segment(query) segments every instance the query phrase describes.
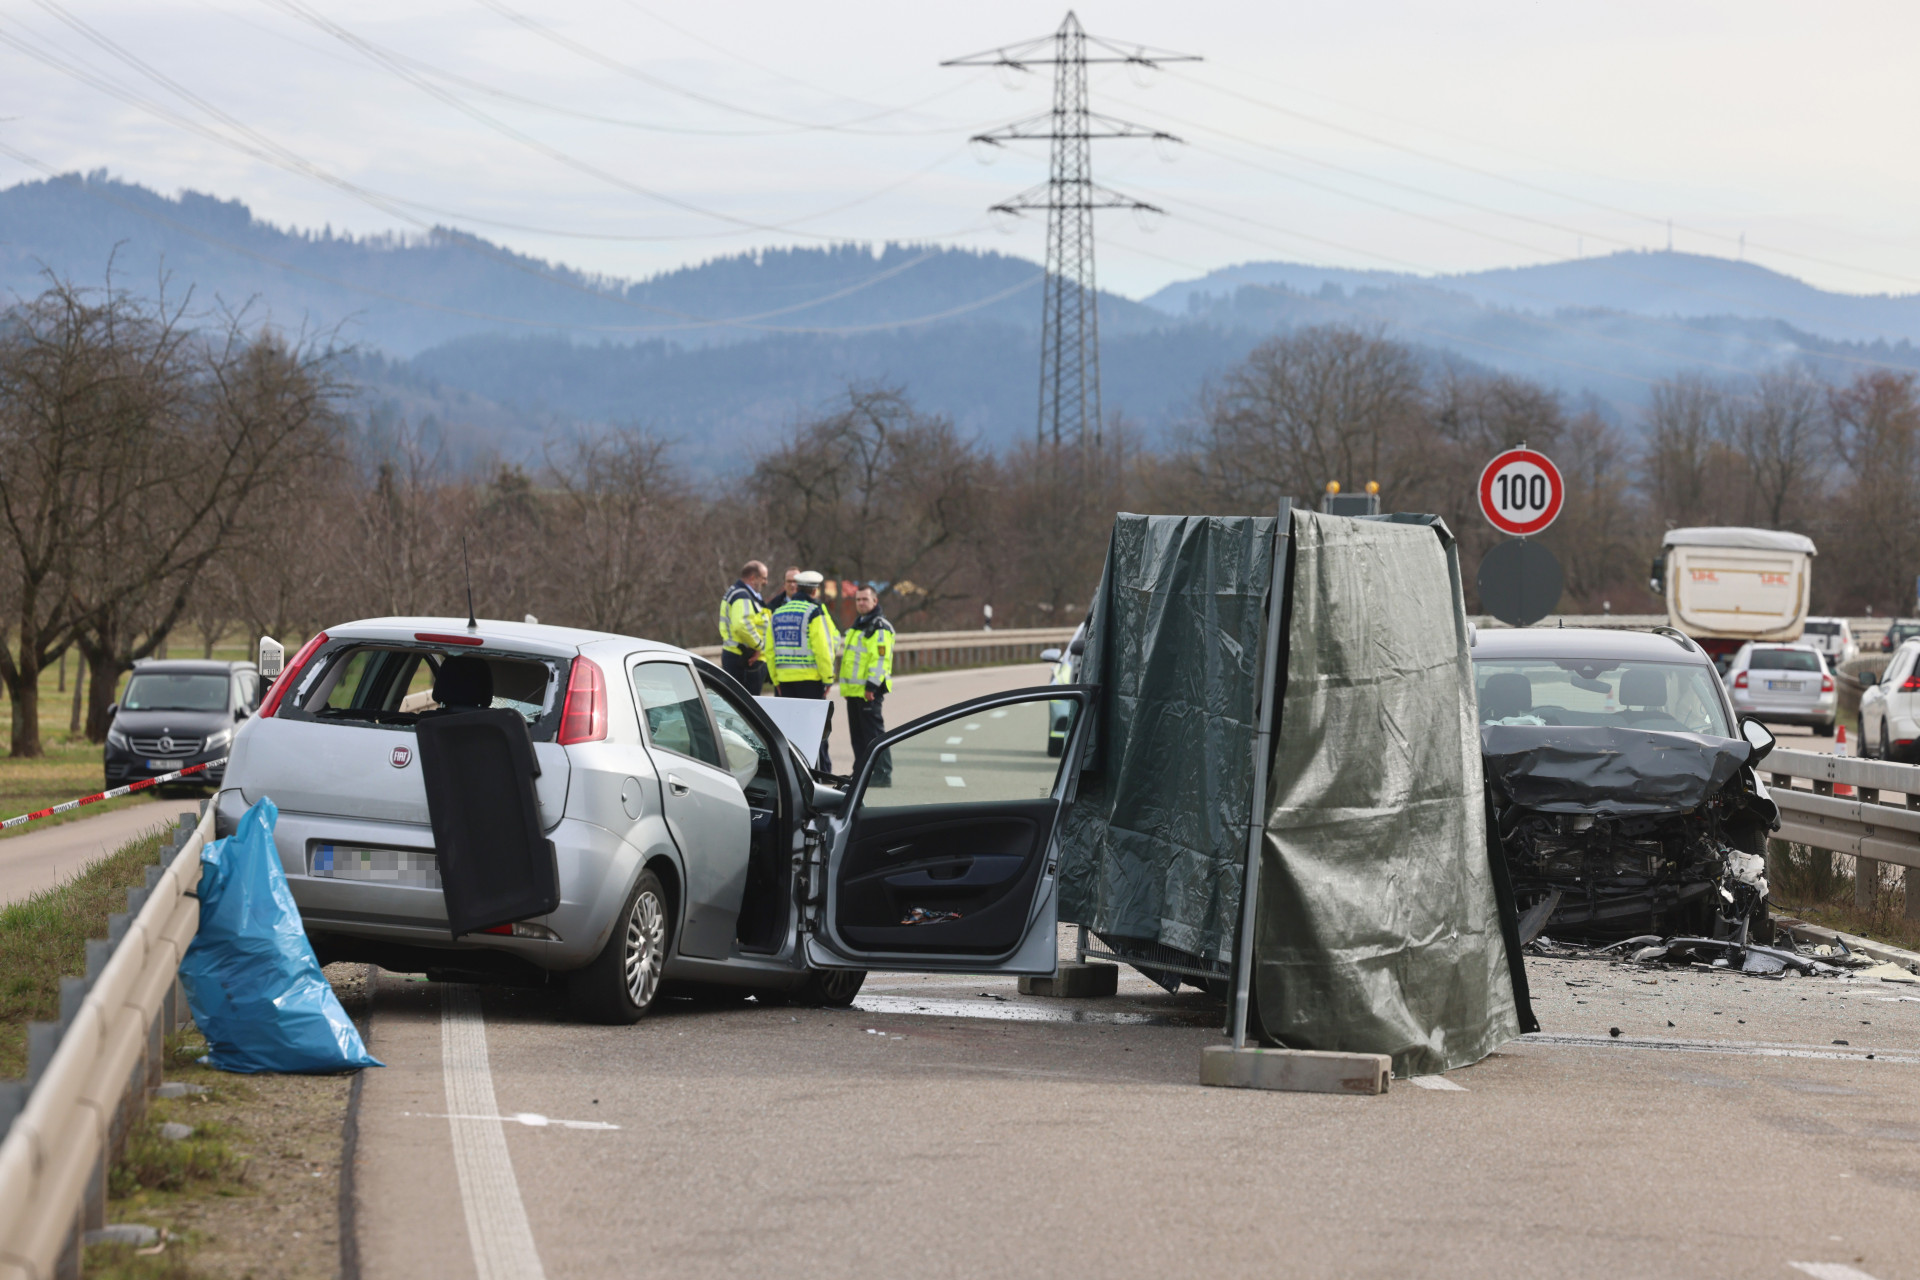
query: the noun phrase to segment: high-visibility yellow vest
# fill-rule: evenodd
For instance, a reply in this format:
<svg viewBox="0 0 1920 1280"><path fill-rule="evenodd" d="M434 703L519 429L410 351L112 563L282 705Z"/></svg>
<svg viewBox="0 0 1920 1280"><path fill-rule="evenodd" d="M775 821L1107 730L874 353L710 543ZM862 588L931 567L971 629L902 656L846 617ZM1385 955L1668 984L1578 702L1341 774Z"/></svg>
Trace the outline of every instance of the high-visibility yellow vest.
<svg viewBox="0 0 1920 1280"><path fill-rule="evenodd" d="M723 649L727 652L738 654L748 650L763 654L770 646L767 630L768 614L759 596L743 582L736 581L724 596L720 606L719 629Z"/></svg>
<svg viewBox="0 0 1920 1280"><path fill-rule="evenodd" d="M784 604L771 614L772 648L771 674L776 683L803 681L833 682L834 672L831 625L821 605L811 599L795 599Z"/></svg>
<svg viewBox="0 0 1920 1280"><path fill-rule="evenodd" d="M860 620L843 634L845 646L840 665L840 693L847 698L863 699L868 687L881 694L890 691L895 627L877 612Z"/></svg>

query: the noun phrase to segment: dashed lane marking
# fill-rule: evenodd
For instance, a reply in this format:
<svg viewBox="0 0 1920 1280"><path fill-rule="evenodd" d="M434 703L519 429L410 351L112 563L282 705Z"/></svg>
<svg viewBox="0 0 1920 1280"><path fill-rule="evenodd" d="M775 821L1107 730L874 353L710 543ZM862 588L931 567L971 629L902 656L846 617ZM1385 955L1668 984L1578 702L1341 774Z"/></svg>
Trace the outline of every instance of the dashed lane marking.
<svg viewBox="0 0 1920 1280"><path fill-rule="evenodd" d="M511 1122L530 1127L551 1127L580 1130L617 1131L621 1126L605 1122L561 1120L534 1113L518 1113L509 1116L487 1115L457 1115L442 1113L423 1113L401 1112L407 1117L458 1120Z"/></svg>
<svg viewBox="0 0 1920 1280"><path fill-rule="evenodd" d="M957 754L953 753L941 753L940 758L940 763L957 763Z"/></svg>
<svg viewBox="0 0 1920 1280"><path fill-rule="evenodd" d="M951 736L946 739L945 745L959 745L963 743L964 739L962 736Z"/></svg>
<svg viewBox="0 0 1920 1280"><path fill-rule="evenodd" d="M1410 1076L1409 1083L1422 1089L1434 1091L1468 1091L1464 1087L1440 1075Z"/></svg>
<svg viewBox="0 0 1920 1280"><path fill-rule="evenodd" d="M1007 717L1009 713L1007 709L1003 708L994 710L989 713L990 718L1003 718Z"/></svg>
<svg viewBox="0 0 1920 1280"><path fill-rule="evenodd" d="M949 775L944 778L946 783L949 787L958 788L965 788L964 777Z"/></svg>
<svg viewBox="0 0 1920 1280"><path fill-rule="evenodd" d="M1825 1262L1789 1261L1788 1266L1818 1280L1876 1280L1872 1275L1851 1265L1843 1263Z"/></svg>
<svg viewBox="0 0 1920 1280"><path fill-rule="evenodd" d="M480 1280L544 1280L544 1273L515 1177L492 1082L484 1021L478 993L464 984L443 987L442 1010L443 1074L456 1169L475 1268Z"/></svg>
<svg viewBox="0 0 1920 1280"><path fill-rule="evenodd" d="M1743 1056L1791 1058L1920 1065L1920 1057L1904 1054L1891 1054L1872 1049L1835 1046L1786 1045L1750 1042L1621 1037L1564 1033L1529 1033L1512 1043L1524 1045L1534 1044L1557 1047L1605 1048L1688 1052Z"/></svg>
<svg viewBox="0 0 1920 1280"><path fill-rule="evenodd" d="M969 731L979 730L982 726L979 722L972 722L965 725L964 728Z"/></svg>

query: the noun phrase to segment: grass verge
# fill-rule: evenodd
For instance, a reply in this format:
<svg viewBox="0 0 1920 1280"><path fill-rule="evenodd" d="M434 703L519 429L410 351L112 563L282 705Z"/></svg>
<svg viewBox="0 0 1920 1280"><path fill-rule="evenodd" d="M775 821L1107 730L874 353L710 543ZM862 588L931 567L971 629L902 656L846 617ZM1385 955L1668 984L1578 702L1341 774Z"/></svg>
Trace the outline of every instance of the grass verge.
<svg viewBox="0 0 1920 1280"><path fill-rule="evenodd" d="M1770 894L1776 915L1793 915L1809 923L1863 937L1884 944L1920 951L1920 923L1905 918L1906 891L1904 879L1883 865L1869 907L1856 906L1854 858L1804 846L1774 840L1769 859Z"/></svg>
<svg viewBox="0 0 1920 1280"><path fill-rule="evenodd" d="M44 756L19 760L0 756L0 819L18 816L98 792L104 788L102 747L83 740L48 742ZM79 820L115 809L154 804L155 791L149 790L46 818L1 832L0 839L13 838L67 822Z"/></svg>
<svg viewBox="0 0 1920 1280"><path fill-rule="evenodd" d="M0 1078L17 1078L25 1074L27 1022L54 1020L59 1016L59 979L85 974L85 941L106 936L108 915L126 910L126 889L144 886L146 868L155 862L161 839L158 835L132 842L115 853L92 863L64 883L0 909Z"/></svg>

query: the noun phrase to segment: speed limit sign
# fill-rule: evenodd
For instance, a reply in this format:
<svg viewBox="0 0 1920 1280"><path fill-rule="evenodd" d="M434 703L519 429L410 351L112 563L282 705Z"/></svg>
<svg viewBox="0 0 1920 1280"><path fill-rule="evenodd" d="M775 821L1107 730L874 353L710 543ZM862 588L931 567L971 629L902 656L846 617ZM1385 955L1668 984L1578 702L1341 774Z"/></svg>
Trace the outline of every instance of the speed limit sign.
<svg viewBox="0 0 1920 1280"><path fill-rule="evenodd" d="M1539 533L1552 524L1560 512L1564 497L1564 485L1559 471L1545 455L1525 448L1516 448L1497 455L1483 471L1479 485L1479 502L1484 515L1499 530L1517 538Z"/></svg>

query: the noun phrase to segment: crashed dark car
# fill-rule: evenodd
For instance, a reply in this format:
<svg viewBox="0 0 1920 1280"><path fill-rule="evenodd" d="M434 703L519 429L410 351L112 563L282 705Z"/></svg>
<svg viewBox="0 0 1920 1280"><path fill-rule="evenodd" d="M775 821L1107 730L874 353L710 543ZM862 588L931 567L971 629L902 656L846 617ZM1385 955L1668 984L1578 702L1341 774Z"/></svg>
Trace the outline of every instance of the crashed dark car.
<svg viewBox="0 0 1920 1280"><path fill-rule="evenodd" d="M1558 941L1603 943L1648 935L1681 935L1745 943L1771 941L1764 848L1779 815L1752 766L1772 745L1771 733L1755 722L1738 723L1709 655L1681 634L1579 629L1479 630L1472 650L1491 836L1504 856L1524 939L1544 932Z"/></svg>

